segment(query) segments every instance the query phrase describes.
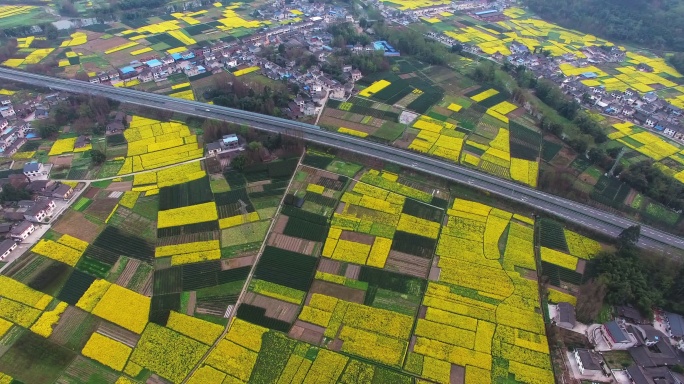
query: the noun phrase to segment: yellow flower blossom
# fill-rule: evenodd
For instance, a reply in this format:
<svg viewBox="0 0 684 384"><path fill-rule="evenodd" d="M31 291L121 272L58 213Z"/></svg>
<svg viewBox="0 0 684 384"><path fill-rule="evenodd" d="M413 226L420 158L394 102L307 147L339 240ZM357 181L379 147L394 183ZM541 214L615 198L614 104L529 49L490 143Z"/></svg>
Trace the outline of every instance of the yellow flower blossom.
<svg viewBox="0 0 684 384"><path fill-rule="evenodd" d="M186 315L171 310L167 323L167 327L203 343L209 345L213 344L223 332L223 328L219 325L201 319Z"/></svg>
<svg viewBox="0 0 684 384"><path fill-rule="evenodd" d="M68 308L68 304L64 302L59 302L53 311L45 311L31 328L31 331L46 338L50 336L53 330L53 326L59 321L61 314Z"/></svg>
<svg viewBox="0 0 684 384"><path fill-rule="evenodd" d="M150 308L150 298L115 284L112 284L93 309L92 313L104 319L112 322L134 332L139 334L143 331L148 320Z"/></svg>
<svg viewBox="0 0 684 384"><path fill-rule="evenodd" d="M122 343L97 333L93 333L83 349L82 354L87 357L91 358L115 370L120 371L123 369L133 349Z"/></svg>
<svg viewBox="0 0 684 384"><path fill-rule="evenodd" d="M80 308L88 312L92 312L92 311L107 291L112 284L106 280L98 279L93 282L76 304L76 307Z"/></svg>
<svg viewBox="0 0 684 384"><path fill-rule="evenodd" d="M215 202L210 202L201 204L167 210L158 212L158 228L166 228L171 227L217 220L218 218Z"/></svg>
<svg viewBox="0 0 684 384"><path fill-rule="evenodd" d="M225 338L235 343L251 350L258 353L261 349L262 337L268 330L268 329L245 321L238 318L233 318L230 328Z"/></svg>

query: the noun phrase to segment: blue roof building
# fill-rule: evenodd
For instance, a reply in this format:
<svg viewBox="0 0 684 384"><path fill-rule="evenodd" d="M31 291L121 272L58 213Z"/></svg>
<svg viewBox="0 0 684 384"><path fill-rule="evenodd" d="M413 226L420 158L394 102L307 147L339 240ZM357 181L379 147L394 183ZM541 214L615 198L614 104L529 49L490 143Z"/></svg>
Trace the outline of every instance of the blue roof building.
<svg viewBox="0 0 684 384"><path fill-rule="evenodd" d="M160 66L162 66L162 62L157 59L153 59L146 62L147 65L152 68Z"/></svg>
<svg viewBox="0 0 684 384"><path fill-rule="evenodd" d="M132 66L126 66L121 68L120 67L120 71L124 74L129 74L136 71L135 70Z"/></svg>
<svg viewBox="0 0 684 384"><path fill-rule="evenodd" d="M380 50L384 51L384 56L400 56L400 52L394 48L385 41L374 41L373 44L375 50Z"/></svg>

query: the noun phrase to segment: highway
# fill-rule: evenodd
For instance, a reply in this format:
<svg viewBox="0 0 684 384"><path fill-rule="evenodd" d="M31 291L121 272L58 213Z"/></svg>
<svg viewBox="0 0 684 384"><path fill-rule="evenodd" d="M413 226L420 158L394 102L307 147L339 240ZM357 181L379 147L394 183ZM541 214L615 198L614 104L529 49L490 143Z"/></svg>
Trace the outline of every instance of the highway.
<svg viewBox="0 0 684 384"><path fill-rule="evenodd" d="M398 148L372 142L350 136L323 130L316 126L280 118L208 104L196 101L190 101L134 90L34 74L0 67L0 78L69 92L102 96L123 102L172 111L194 116L228 121L275 133L290 134L298 132L304 140L315 143L378 158L409 168L414 169L489 192L529 206L536 209L610 236L617 236L623 229L635 224L635 222L601 210L536 190L527 186L503 179L449 162L436 159ZM671 247L684 251L684 239L647 226L642 225L639 246L673 255Z"/></svg>

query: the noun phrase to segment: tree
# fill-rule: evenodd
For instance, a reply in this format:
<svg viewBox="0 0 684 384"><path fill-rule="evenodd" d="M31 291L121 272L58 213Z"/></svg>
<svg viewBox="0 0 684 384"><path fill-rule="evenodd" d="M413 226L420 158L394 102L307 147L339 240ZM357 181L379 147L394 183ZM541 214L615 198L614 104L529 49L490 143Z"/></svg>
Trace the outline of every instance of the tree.
<svg viewBox="0 0 684 384"><path fill-rule="evenodd" d="M577 319L582 322L589 323L593 323L596 319L602 308L607 289L605 282L599 279L592 279L581 285L579 289L576 311Z"/></svg>
<svg viewBox="0 0 684 384"><path fill-rule="evenodd" d="M255 141L249 142L247 147L250 152L258 152L263 146L261 142Z"/></svg>
<svg viewBox="0 0 684 384"><path fill-rule="evenodd" d="M91 152L91 162L95 165L100 165L106 161L106 155L102 151L95 149L94 148Z"/></svg>
<svg viewBox="0 0 684 384"><path fill-rule="evenodd" d="M669 58L669 62L676 70L683 74L684 70L684 53L680 52L675 54Z"/></svg>
<svg viewBox="0 0 684 384"><path fill-rule="evenodd" d="M18 189L11 184L7 184L2 187L2 192L0 192L0 202L3 203L11 201L14 202L22 200L26 200L31 199L31 193L27 191L22 189Z"/></svg>
<svg viewBox="0 0 684 384"><path fill-rule="evenodd" d="M63 0L60 5L59 12L61 15L69 17L76 17L78 16L78 12L74 4L69 0Z"/></svg>
<svg viewBox="0 0 684 384"><path fill-rule="evenodd" d="M681 28L672 26L680 26L684 13L684 9L678 6L682 2L674 1L611 0L578 0L569 2L562 0L526 0L524 4L545 20L557 23L564 27L600 36L608 40L612 39L625 42L631 42L657 49L665 49L669 51L684 51L684 39L681 32Z"/></svg>
<svg viewBox="0 0 684 384"><path fill-rule="evenodd" d="M591 95L588 93L586 92L582 94L582 103L587 104L591 104L592 102Z"/></svg>
<svg viewBox="0 0 684 384"><path fill-rule="evenodd" d="M88 74L84 71L80 71L76 73L74 77L76 80L87 81L89 80Z"/></svg>
<svg viewBox="0 0 684 384"><path fill-rule="evenodd" d="M49 23L43 25L43 29L47 40L56 40L58 36L59 32L57 28L53 25L53 24Z"/></svg>
<svg viewBox="0 0 684 384"><path fill-rule="evenodd" d="M621 248L627 246L634 246L638 243L640 235L640 231L641 229L640 225L633 225L623 230L618 236L618 243Z"/></svg>
<svg viewBox="0 0 684 384"><path fill-rule="evenodd" d="M49 119L43 121L39 124L38 125L38 130L41 137L42 138L48 138L54 134L58 132L58 127Z"/></svg>
<svg viewBox="0 0 684 384"><path fill-rule="evenodd" d="M231 160L231 166L235 169L239 171L243 170L246 164L247 158L243 155L241 154Z"/></svg>
<svg viewBox="0 0 684 384"><path fill-rule="evenodd" d="M360 18L359 22L359 26L364 29L368 27L368 21L364 18Z"/></svg>
<svg viewBox="0 0 684 384"><path fill-rule="evenodd" d="M79 134L87 134L92 132L95 125L94 121L88 117L78 117L72 124L74 131Z"/></svg>

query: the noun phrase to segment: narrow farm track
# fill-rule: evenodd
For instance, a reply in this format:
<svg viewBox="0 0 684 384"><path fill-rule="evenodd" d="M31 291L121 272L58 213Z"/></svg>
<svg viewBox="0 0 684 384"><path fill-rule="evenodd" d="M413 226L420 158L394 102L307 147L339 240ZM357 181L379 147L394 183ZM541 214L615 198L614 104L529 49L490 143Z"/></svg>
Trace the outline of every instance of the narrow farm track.
<svg viewBox="0 0 684 384"><path fill-rule="evenodd" d="M89 183L109 180L142 174L151 172L155 172L166 169L171 168L185 164L191 163L204 160L208 157L205 156L200 158L189 160L171 165L161 167L153 169L146 170L140 171L119 175L104 178L94 179L62 179L58 181L68 181Z"/></svg>
<svg viewBox="0 0 684 384"><path fill-rule="evenodd" d="M273 229L276 223L283 205L286 194L285 192L280 200L277 211L271 220L271 223L263 241L255 258L252 266L236 302L228 318L228 322L220 336L192 369L182 382L182 383L186 383L196 370L200 368L203 363L217 346L220 341L225 337L229 329L232 320L236 313L237 309L241 303L245 295L253 277L257 265L267 243L267 240ZM285 190L286 192L289 190L296 175L296 171L300 166L305 154L303 153L298 162L295 168L295 172L292 176Z"/></svg>
<svg viewBox="0 0 684 384"><path fill-rule="evenodd" d="M51 89L106 97L124 102L200 117L233 122L270 132L296 136L314 143L376 158L472 187L525 205L608 236L616 237L622 230L638 223L632 220L592 207L537 190L515 182L503 179L447 161L440 160L409 151L334 132L324 131L317 126L255 113L193 101L184 100L140 91L28 73L0 67L0 78L45 87L47 83ZM676 257L684 248L684 238L643 225L638 246Z"/></svg>

